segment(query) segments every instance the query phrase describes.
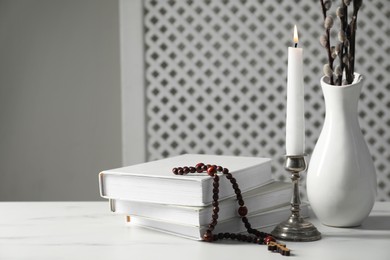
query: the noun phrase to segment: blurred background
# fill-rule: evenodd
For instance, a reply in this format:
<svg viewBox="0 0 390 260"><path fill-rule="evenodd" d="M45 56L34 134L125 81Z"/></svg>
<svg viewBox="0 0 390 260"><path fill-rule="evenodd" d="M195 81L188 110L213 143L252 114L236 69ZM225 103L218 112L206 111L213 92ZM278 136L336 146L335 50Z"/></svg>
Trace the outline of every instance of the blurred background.
<svg viewBox="0 0 390 260"><path fill-rule="evenodd" d="M0 201L95 200L99 200L97 173L103 170L184 153L227 154L241 156L262 156L274 159L272 168L275 179L290 181L283 168L284 156L287 56L287 47L292 45L293 25L297 24L300 42L304 52L305 75L306 147L309 159L322 126L325 108L319 83L326 54L317 40L323 32L320 0L218 0L184 1L162 0L66 0L0 0ZM360 124L376 166L378 182L378 200L390 200L390 0L365 0L358 19L356 71L364 75L366 79L359 105Z"/></svg>

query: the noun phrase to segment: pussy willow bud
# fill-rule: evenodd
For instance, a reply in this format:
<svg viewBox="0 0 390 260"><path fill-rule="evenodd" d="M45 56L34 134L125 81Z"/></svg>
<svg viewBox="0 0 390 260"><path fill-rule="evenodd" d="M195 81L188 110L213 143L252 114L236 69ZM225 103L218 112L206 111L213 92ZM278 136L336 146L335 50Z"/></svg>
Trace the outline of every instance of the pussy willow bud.
<svg viewBox="0 0 390 260"><path fill-rule="evenodd" d="M336 15L340 18L342 18L344 15L344 8L342 7L338 7L336 10Z"/></svg>
<svg viewBox="0 0 390 260"><path fill-rule="evenodd" d="M333 73L332 69L331 69L329 64L325 64L323 67L323 72L325 76L330 77L331 77Z"/></svg>
<svg viewBox="0 0 390 260"><path fill-rule="evenodd" d="M343 63L347 65L348 63L348 57L347 56L343 56Z"/></svg>
<svg viewBox="0 0 390 260"><path fill-rule="evenodd" d="M336 76L340 76L342 73L341 67L338 65L335 67L334 73Z"/></svg>
<svg viewBox="0 0 390 260"><path fill-rule="evenodd" d="M339 55L341 48L341 43L339 44L337 44L335 50L336 54Z"/></svg>
<svg viewBox="0 0 390 260"><path fill-rule="evenodd" d="M324 22L324 25L325 29L331 29L333 25L333 18L331 16L327 16Z"/></svg>
<svg viewBox="0 0 390 260"><path fill-rule="evenodd" d="M359 9L362 5L362 0L355 0L353 1L354 7L355 9Z"/></svg>
<svg viewBox="0 0 390 260"><path fill-rule="evenodd" d="M338 34L338 38L340 42L344 42L346 39L345 32L342 30L340 30Z"/></svg>
<svg viewBox="0 0 390 260"><path fill-rule="evenodd" d="M334 60L337 56L336 49L336 48L337 47L333 46L331 48L331 55Z"/></svg>
<svg viewBox="0 0 390 260"><path fill-rule="evenodd" d="M344 0L344 4L347 6L350 4L351 0Z"/></svg>
<svg viewBox="0 0 390 260"><path fill-rule="evenodd" d="M320 41L321 47L322 45L325 49L327 47L328 39L327 41L327 36L325 35L321 35L320 37Z"/></svg>
<svg viewBox="0 0 390 260"><path fill-rule="evenodd" d="M331 0L325 0L324 2L324 6L326 10L329 10L331 8L332 2Z"/></svg>

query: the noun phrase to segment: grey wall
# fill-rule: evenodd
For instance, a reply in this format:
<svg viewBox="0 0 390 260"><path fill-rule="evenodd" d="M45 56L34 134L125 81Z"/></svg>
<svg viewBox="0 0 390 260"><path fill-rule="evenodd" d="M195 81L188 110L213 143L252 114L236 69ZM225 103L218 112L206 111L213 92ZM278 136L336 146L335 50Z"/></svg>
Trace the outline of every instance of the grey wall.
<svg viewBox="0 0 390 260"><path fill-rule="evenodd" d="M26 1L0 0L0 200L95 200L99 198L97 173L101 170L121 166L121 127L118 5L118 1L90 0L32 0Z"/></svg>

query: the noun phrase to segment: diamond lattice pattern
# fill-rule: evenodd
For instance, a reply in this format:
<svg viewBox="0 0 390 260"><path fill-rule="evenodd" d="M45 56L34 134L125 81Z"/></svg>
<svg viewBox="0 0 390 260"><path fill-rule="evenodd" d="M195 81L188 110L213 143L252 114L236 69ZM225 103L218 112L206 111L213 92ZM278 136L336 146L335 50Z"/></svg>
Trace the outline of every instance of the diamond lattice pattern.
<svg viewBox="0 0 390 260"><path fill-rule="evenodd" d="M263 156L273 158L273 174L276 179L288 180L289 176L283 169L285 149L285 125L287 54L287 47L292 45L292 31L295 23L299 27L300 47L304 48L306 140L307 154L311 153L322 128L325 108L319 82L326 56L318 41L319 36L323 33L321 11L319 1L259 0L218 0L186 1L158 0L144 2L144 24L147 134L147 159L152 160L184 153L201 153L249 156ZM359 14L358 48L356 71L367 76L359 107L361 127L375 162L378 179L378 200L390 200L390 49L390 1L366 0ZM301 196L305 197L304 182Z"/></svg>

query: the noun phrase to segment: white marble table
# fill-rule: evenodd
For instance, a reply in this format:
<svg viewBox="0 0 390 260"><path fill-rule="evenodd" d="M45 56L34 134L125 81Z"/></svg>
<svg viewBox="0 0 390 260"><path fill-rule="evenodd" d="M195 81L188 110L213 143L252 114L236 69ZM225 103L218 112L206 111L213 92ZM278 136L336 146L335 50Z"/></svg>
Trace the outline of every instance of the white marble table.
<svg viewBox="0 0 390 260"><path fill-rule="evenodd" d="M148 230L133 226L126 226L124 217L111 214L107 202L0 202L0 259L91 259L95 260L102 259L207 259L241 260L254 259L260 260L271 259L289 259L278 254L268 252L265 246L228 242L207 243L190 240ZM323 234L323 239L317 242L299 243L286 243L293 250L290 258L307 259L343 259L386 260L390 259L390 202L376 204L370 216L361 227L350 229L340 229L323 226L314 218L310 219Z"/></svg>

